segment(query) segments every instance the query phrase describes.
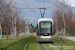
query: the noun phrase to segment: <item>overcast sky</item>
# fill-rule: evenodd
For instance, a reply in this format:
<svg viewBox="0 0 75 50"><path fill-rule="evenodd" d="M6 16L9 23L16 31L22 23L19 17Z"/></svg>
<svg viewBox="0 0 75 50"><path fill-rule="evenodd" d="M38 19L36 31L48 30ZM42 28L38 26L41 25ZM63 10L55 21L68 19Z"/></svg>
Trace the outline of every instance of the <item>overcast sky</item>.
<svg viewBox="0 0 75 50"><path fill-rule="evenodd" d="M55 0L14 0L15 3L16 1L16 6L19 8L27 8L28 6L28 8L32 7L36 8L36 7L52 7L48 9L46 9L45 13L44 18L52 18L52 15L53 11L52 13L53 9L53 4ZM21 13L23 17L24 15L24 18L27 18L30 24L31 23L35 25L36 25L38 19L41 18L40 10L38 9L20 9L22 13ZM73 8L75 5L75 0L66 0L67 4L72 6ZM44 2L45 2L45 6L44 6ZM60 1L61 3L61 0ZM26 3L26 4L25 5L25 3ZM27 6L26 7L26 5L27 5Z"/></svg>

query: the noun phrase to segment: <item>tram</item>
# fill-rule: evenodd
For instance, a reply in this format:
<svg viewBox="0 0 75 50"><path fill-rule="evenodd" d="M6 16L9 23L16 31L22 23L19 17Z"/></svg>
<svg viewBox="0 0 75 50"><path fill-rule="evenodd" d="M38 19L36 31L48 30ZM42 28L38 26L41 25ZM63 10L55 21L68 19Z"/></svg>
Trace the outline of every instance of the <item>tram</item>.
<svg viewBox="0 0 75 50"><path fill-rule="evenodd" d="M38 25L37 30L37 42L53 42L54 40L54 24L52 19L50 18L41 18L43 19L39 19L38 22L37 27Z"/></svg>

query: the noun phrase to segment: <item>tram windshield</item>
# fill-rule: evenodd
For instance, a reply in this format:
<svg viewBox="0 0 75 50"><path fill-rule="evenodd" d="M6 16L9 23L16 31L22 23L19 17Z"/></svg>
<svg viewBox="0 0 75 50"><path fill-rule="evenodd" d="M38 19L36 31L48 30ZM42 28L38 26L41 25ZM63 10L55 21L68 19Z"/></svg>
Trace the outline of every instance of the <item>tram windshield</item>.
<svg viewBox="0 0 75 50"><path fill-rule="evenodd" d="M51 33L51 23L49 22L41 22L40 25L40 33Z"/></svg>

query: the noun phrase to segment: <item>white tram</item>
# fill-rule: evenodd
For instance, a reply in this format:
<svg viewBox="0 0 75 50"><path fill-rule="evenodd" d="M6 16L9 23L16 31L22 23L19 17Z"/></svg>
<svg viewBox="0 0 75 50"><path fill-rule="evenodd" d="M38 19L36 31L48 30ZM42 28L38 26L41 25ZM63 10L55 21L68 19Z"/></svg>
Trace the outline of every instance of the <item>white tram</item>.
<svg viewBox="0 0 75 50"><path fill-rule="evenodd" d="M54 40L54 24L52 19L48 18L43 18L38 20L38 23L37 27L38 25L37 32L37 42L53 42Z"/></svg>

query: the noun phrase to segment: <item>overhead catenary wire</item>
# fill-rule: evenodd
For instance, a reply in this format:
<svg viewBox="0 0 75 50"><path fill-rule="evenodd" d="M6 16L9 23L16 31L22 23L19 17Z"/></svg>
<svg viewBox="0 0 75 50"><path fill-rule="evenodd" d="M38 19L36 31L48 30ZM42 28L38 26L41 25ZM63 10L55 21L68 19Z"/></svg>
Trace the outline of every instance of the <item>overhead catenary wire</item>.
<svg viewBox="0 0 75 50"><path fill-rule="evenodd" d="M18 9L43 9L43 7L31 7L29 8L15 8ZM50 9L52 7L44 7L44 9Z"/></svg>
<svg viewBox="0 0 75 50"><path fill-rule="evenodd" d="M52 7L45 7L45 4L46 0L44 0L44 7L28 7L25 0L24 0L24 4L25 4L27 8L15 8L18 9L41 9L45 8L48 9ZM23 3L18 3L21 4Z"/></svg>
<svg viewBox="0 0 75 50"><path fill-rule="evenodd" d="M24 1L24 4L26 5L27 9L28 7L25 0Z"/></svg>
<svg viewBox="0 0 75 50"><path fill-rule="evenodd" d="M43 18L45 13L46 8L40 8L41 17ZM44 9L44 12L42 14L41 9Z"/></svg>
<svg viewBox="0 0 75 50"><path fill-rule="evenodd" d="M24 2L27 8L15 8L18 9L28 9L30 13L34 16L30 11L29 9L41 9L40 10L41 15L42 19L45 13L45 10L50 8L52 7L45 7L45 4L46 0L44 0L44 7L31 7L29 8L27 5L25 0L24 1ZM44 12L42 13L41 11L43 8Z"/></svg>
<svg viewBox="0 0 75 50"><path fill-rule="evenodd" d="M25 4L29 12L34 16L28 8L27 3L26 5L26 0L24 0L24 4Z"/></svg>
<svg viewBox="0 0 75 50"><path fill-rule="evenodd" d="M24 0L24 5L26 5L27 8L30 14L33 16L34 16L28 8L27 4L26 4L26 1ZM29 28L27 23L27 28ZM29 30L27 31L29 35ZM28 22L27 22L28 23Z"/></svg>
<svg viewBox="0 0 75 50"><path fill-rule="evenodd" d="M43 18L45 13L46 7L45 9L45 4L46 0L44 0L44 8L38 8L40 9L41 17ZM42 14L41 10L45 10L44 11Z"/></svg>
<svg viewBox="0 0 75 50"><path fill-rule="evenodd" d="M27 8L15 8L18 9L48 9L52 7L45 7L46 0L44 0L44 7L28 7L25 0L24 0L24 4L25 4Z"/></svg>
<svg viewBox="0 0 75 50"><path fill-rule="evenodd" d="M44 0L44 8L45 6L46 0Z"/></svg>

